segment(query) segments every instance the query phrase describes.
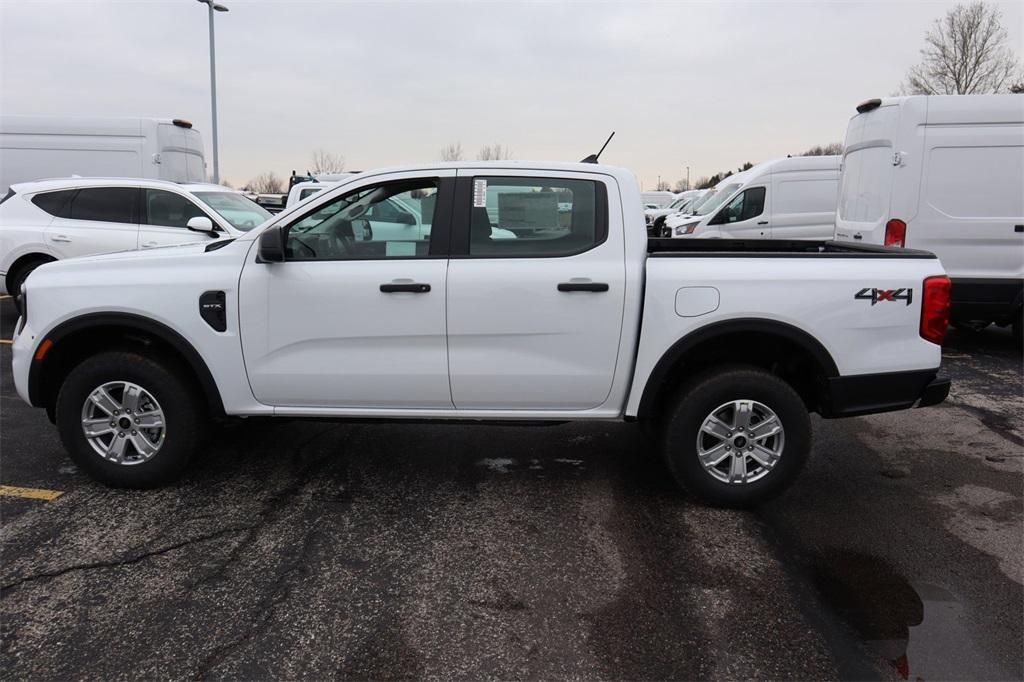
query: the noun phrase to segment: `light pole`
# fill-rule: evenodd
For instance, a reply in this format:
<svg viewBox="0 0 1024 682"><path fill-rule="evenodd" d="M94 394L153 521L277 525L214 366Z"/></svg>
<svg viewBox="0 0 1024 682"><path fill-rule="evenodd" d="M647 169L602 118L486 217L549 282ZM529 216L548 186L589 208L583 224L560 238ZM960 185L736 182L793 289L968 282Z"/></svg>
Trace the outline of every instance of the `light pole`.
<svg viewBox="0 0 1024 682"><path fill-rule="evenodd" d="M686 189L690 191L690 167L686 165Z"/></svg>
<svg viewBox="0 0 1024 682"><path fill-rule="evenodd" d="M209 14L210 71L212 126L213 176L213 182L219 185L219 165L217 121L216 79L215 58L214 12L227 12L228 8L224 5L217 3L212 0L198 0L199 2L207 5Z"/></svg>

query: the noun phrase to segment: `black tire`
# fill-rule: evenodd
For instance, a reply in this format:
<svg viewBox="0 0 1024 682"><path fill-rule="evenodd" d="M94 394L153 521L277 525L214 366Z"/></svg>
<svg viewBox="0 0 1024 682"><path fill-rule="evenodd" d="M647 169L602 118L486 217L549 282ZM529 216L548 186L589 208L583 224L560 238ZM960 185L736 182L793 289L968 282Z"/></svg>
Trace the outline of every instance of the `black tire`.
<svg viewBox="0 0 1024 682"><path fill-rule="evenodd" d="M172 482L179 476L201 444L207 425L204 402L184 372L172 361L155 355L149 356L133 351L113 351L92 356L77 365L65 378L57 399L56 421L62 442L74 462L94 479L109 486L140 489L158 487ZM107 383L124 381L136 384L150 394L163 410L164 438L158 450L148 460L131 465L112 462L95 451L84 434L82 426L83 406L93 391Z"/></svg>
<svg viewBox="0 0 1024 682"><path fill-rule="evenodd" d="M15 269L6 282L8 292L17 311L21 314L21 287L31 272L41 265L54 261L45 257L39 257L39 258L20 265Z"/></svg>
<svg viewBox="0 0 1024 682"><path fill-rule="evenodd" d="M809 415L803 401L793 388L778 377L758 368L743 366L732 366L711 370L696 377L682 386L668 409L663 438L663 454L667 465L677 483L703 502L716 506L747 507L762 503L779 494L793 482L806 462L811 446L811 431ZM754 400L775 413L784 430L780 453L774 464L756 481L732 483L720 480L706 470L698 458L698 435L705 420L721 406L736 400ZM750 462L751 476L760 472L760 465L747 455L744 462ZM733 448L738 441L731 441Z"/></svg>

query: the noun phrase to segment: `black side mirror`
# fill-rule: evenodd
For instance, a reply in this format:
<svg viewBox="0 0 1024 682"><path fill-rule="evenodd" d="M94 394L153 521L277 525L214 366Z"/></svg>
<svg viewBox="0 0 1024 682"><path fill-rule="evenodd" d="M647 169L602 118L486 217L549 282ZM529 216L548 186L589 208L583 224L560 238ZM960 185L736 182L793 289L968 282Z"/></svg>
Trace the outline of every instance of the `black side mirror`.
<svg viewBox="0 0 1024 682"><path fill-rule="evenodd" d="M279 225L275 225L263 231L259 238L258 253L258 262L262 263L285 262L285 230Z"/></svg>

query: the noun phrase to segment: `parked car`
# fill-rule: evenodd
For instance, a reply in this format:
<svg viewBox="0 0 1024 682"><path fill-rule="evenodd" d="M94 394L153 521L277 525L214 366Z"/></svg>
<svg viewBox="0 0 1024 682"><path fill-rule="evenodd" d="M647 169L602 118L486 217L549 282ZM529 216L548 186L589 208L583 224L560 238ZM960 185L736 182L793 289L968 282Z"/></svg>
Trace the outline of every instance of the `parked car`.
<svg viewBox="0 0 1024 682"><path fill-rule="evenodd" d="M271 215L240 193L219 185L203 184L180 184L156 180L105 178L67 178L15 184L0 204L0 286L17 300L23 280L36 268L45 263L61 259L108 252L150 248L227 237L236 237L264 222Z"/></svg>
<svg viewBox="0 0 1024 682"><path fill-rule="evenodd" d="M0 191L5 193L11 185L46 178L77 176L135 177L183 182L206 182L206 172L201 135L189 121L181 119L24 116L0 116Z"/></svg>
<svg viewBox="0 0 1024 682"><path fill-rule="evenodd" d="M957 323L979 322L1013 326L1020 345L1024 272L1024 95L921 96L875 99L861 104L848 124L835 230L836 240L919 248L936 253L952 279L952 316Z"/></svg>
<svg viewBox="0 0 1024 682"><path fill-rule="evenodd" d="M721 180L714 187L683 211L667 215L662 224L662 237L671 238L684 235L675 233L679 225L695 222L694 217L699 218L711 214L740 188L749 176L749 170L730 175Z"/></svg>
<svg viewBox="0 0 1024 682"><path fill-rule="evenodd" d="M173 481L197 450L206 421L213 415L298 417L560 421L569 420L642 420L662 429L664 456L675 478L703 500L728 505L754 504L778 493L795 478L812 446L808 411L838 417L936 404L947 396L949 381L938 377L949 287L938 260L929 253L823 242L762 242L646 239L636 178L625 169L586 163L471 162L366 172L282 213L262 228L221 243L60 261L39 267L25 282L26 310L13 332L13 376L18 395L54 419L64 446L84 471L107 484L137 488ZM571 220L562 226L557 209L530 213L537 227L530 238L493 239L488 211L490 197L526 189L569 196ZM408 201L433 197L428 240L356 239L369 212L389 199Z"/></svg>
<svg viewBox="0 0 1024 682"><path fill-rule="evenodd" d="M727 178L730 191L719 195L719 201L701 209L698 215L688 218L669 218L665 224L671 228L671 237L694 237L750 239L831 239L835 228L835 208L838 188L840 156L808 156L785 158L761 163L742 173ZM737 178L741 174L743 183L737 185Z"/></svg>
<svg viewBox="0 0 1024 682"><path fill-rule="evenodd" d="M675 200L665 208L645 208L645 219L649 236L659 236L666 217L675 213L686 213L690 206L709 191L699 189L685 191L679 194Z"/></svg>

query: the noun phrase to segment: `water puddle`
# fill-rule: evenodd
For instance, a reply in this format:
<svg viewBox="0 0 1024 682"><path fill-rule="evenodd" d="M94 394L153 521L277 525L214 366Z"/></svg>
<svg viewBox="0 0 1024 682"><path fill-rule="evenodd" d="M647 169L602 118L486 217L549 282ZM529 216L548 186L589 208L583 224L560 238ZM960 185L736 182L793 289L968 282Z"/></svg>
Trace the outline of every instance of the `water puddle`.
<svg viewBox="0 0 1024 682"><path fill-rule="evenodd" d="M1012 678L972 642L977 638L969 631L962 604L945 588L933 584L908 581L880 559L866 555L839 552L813 565L813 580L821 595L847 625L855 631L865 650L879 663L890 666L898 679L911 680L991 679L999 680Z"/></svg>

